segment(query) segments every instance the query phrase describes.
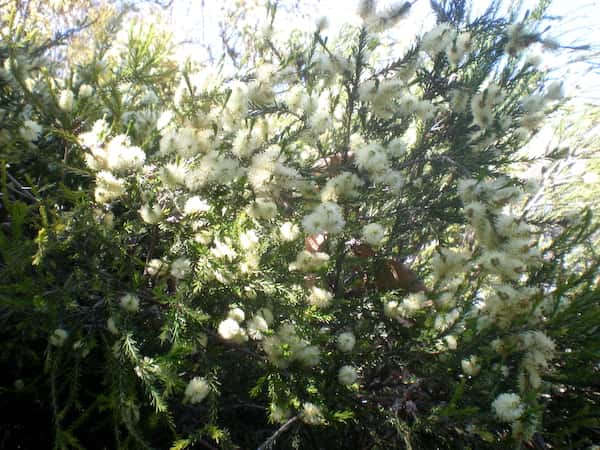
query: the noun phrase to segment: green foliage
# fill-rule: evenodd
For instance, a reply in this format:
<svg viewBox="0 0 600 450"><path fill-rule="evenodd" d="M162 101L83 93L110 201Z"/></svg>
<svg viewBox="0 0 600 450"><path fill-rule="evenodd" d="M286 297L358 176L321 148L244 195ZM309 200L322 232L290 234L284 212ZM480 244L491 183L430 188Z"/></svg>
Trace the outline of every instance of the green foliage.
<svg viewBox="0 0 600 450"><path fill-rule="evenodd" d="M265 31L249 46L240 43L257 29L245 26L241 11L230 18L238 27L224 38L233 74L224 75L225 54L216 70L176 59L171 39L157 27L133 19L120 33L110 20L72 66L52 53L33 31L21 35L16 11L5 25L17 36L0 44L1 181L0 238L0 324L2 328L2 409L15 412L0 438L8 446L34 447L51 442L56 449L105 447L118 448L514 448L551 445L557 448L581 448L593 444L600 417L598 406L599 297L598 222L591 208L545 217L537 207L560 203L524 182L514 166L536 162L521 150L560 103L555 85L521 53L532 44L554 47L539 28L548 3L542 1L533 12L502 17L498 1L474 18L466 1L431 2L438 26L402 50L388 31L409 10L408 3L386 12L374 11L373 2L361 2L363 21L329 36L325 30L296 31L282 41ZM264 15L273 27L279 5L269 2ZM559 165L559 149L540 158ZM516 406L500 402L518 393ZM588 193L579 203L592 203Z"/></svg>

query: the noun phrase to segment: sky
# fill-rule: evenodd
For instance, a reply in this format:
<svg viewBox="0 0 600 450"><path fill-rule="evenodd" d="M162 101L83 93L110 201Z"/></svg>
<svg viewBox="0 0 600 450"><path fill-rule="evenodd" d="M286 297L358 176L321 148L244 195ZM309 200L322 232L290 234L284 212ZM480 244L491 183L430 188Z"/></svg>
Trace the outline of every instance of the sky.
<svg viewBox="0 0 600 450"><path fill-rule="evenodd" d="M596 60L597 68L594 72L589 71L589 64L566 64L569 58L575 58L576 54L558 56L546 53L543 64L556 69L554 76L564 80L567 93L589 101L600 103L600 0L554 0L548 15L563 18L548 23L549 29L545 35L560 39L561 43L573 46L587 44L593 45L597 52ZM189 43L181 48L183 52L195 53L197 57L204 53L198 44L208 45L217 48L220 44L218 24L222 16L222 7L226 5L231 6L241 1L252 4L260 3L265 0L173 0L170 10L170 25L177 41ZM324 16L328 18L330 34L344 23L356 21L357 0L296 0L304 17L293 16L285 19L292 20L292 27L313 27L316 20ZM397 25L397 33L410 39L417 33L426 31L433 26L435 19L428 0L416 0L409 17ZM488 2L481 0L473 0L475 14L485 9ZM397 2L381 0L377 4L380 9ZM525 0L525 5L533 5L535 1ZM504 2L510 6L514 2L509 1Z"/></svg>

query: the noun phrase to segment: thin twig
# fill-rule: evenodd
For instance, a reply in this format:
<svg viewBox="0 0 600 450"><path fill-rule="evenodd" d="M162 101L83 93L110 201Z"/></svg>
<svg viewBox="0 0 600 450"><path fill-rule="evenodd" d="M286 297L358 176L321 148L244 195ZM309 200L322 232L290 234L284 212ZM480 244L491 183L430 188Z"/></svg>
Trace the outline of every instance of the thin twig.
<svg viewBox="0 0 600 450"><path fill-rule="evenodd" d="M298 420L298 416L295 416L290 419L284 424L272 435L261 445L256 450L265 450L269 449L273 445L280 435L286 431L294 422Z"/></svg>
<svg viewBox="0 0 600 450"><path fill-rule="evenodd" d="M15 192L20 193L27 198L35 202L38 202L39 200L29 192L27 188L26 188L14 177L9 173L7 171L6 174L10 181L16 185L16 187L21 191L18 191L14 189L11 189Z"/></svg>

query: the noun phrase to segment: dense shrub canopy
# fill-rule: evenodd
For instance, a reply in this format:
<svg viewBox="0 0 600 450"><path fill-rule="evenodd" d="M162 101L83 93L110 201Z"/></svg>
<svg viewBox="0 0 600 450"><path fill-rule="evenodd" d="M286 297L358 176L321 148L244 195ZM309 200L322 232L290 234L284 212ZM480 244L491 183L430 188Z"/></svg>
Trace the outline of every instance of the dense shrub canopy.
<svg viewBox="0 0 600 450"><path fill-rule="evenodd" d="M3 409L16 412L1 437L10 446L39 447L38 436L60 448L419 448L573 448L593 444L597 423L598 289L597 226L586 196L577 209L540 215L540 207L560 204L547 192L552 176L527 180L522 169L541 162L550 168L565 158L564 147L553 147L535 157L523 149L564 100L563 87L539 66L543 54L561 48L542 27L547 4L505 18L495 2L481 16L473 16L464 1L431 2L438 24L407 45L397 39L398 28L411 17L410 1L381 11L372 1L360 1L356 22L332 32L323 18L311 29L281 33L272 28L278 4L268 2L260 34L250 27L233 28L237 41L216 64L177 58L171 37L150 21L108 9L85 31L88 44L64 34L51 44L34 29L39 20L10 3L2 32L0 91L2 179L2 229L0 235L0 316L3 327Z"/></svg>

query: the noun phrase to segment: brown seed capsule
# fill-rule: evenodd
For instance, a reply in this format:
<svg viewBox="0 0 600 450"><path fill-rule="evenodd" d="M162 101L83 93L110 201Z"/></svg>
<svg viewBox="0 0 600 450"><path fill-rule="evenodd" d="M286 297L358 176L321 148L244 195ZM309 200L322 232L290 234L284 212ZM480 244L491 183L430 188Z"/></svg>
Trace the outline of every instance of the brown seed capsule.
<svg viewBox="0 0 600 450"><path fill-rule="evenodd" d="M313 164L312 168L315 172L319 173L326 172L332 176L336 175L340 172L343 167L344 163L349 163L353 161L354 155L352 151L348 151L345 156L346 156L346 161L344 161L344 152L338 152L330 156L322 158L318 160Z"/></svg>
<svg viewBox="0 0 600 450"><path fill-rule="evenodd" d="M375 255L375 251L373 250L372 246L369 245L364 243L357 243L352 246L353 251L356 256L365 258L370 257Z"/></svg>
<svg viewBox="0 0 600 450"><path fill-rule="evenodd" d="M323 248L326 242L327 238L324 234L313 234L305 238L305 247L307 251L313 253L320 252Z"/></svg>
<svg viewBox="0 0 600 450"><path fill-rule="evenodd" d="M388 259L378 268L375 277L375 283L377 288L381 291L387 291L397 289L403 289L409 292L425 292L426 288L423 282L419 278L417 274L402 263L392 259Z"/></svg>

